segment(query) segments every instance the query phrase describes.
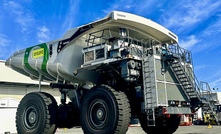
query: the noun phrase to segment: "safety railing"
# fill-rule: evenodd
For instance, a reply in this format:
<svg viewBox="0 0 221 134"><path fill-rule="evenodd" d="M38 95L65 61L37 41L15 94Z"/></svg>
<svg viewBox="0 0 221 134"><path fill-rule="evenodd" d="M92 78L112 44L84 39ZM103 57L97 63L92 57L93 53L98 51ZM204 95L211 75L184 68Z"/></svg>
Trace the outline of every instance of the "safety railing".
<svg viewBox="0 0 221 134"><path fill-rule="evenodd" d="M181 58L179 59L183 62L192 64L192 56L191 52L181 47L177 44L173 44L175 45L170 45L169 48L170 52L179 57Z"/></svg>

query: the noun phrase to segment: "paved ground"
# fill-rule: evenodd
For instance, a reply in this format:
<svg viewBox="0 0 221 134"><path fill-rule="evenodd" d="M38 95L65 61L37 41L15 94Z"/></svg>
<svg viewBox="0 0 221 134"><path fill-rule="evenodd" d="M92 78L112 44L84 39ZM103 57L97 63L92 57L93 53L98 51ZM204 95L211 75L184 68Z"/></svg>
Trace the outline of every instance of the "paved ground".
<svg viewBox="0 0 221 134"><path fill-rule="evenodd" d="M221 126L212 126L214 127L210 129L203 125L195 125L191 126L180 126L176 132L173 134L221 134ZM82 128L76 128L74 129L66 130L62 129L58 130L60 131L55 133L57 134L83 134L83 133L81 129ZM138 127L130 127L127 133L128 134L145 134L142 130L142 128Z"/></svg>

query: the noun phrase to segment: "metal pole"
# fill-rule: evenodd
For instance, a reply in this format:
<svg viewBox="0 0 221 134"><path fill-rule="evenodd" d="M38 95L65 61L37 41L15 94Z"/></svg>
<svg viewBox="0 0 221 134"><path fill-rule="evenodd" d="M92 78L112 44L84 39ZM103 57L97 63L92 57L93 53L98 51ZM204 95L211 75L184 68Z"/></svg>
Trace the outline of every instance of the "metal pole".
<svg viewBox="0 0 221 134"><path fill-rule="evenodd" d="M39 92L41 92L41 86L42 74L39 74Z"/></svg>

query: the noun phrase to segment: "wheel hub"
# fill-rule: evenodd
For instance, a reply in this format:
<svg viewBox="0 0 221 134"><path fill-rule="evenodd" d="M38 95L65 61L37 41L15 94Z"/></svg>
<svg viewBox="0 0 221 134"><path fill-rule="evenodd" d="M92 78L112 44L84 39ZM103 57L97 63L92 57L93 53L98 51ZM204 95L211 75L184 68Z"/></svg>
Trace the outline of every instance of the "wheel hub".
<svg viewBox="0 0 221 134"><path fill-rule="evenodd" d="M90 121L93 126L97 128L102 128L107 120L107 108L106 103L102 100L98 99L93 102L92 103L90 107L89 113Z"/></svg>
<svg viewBox="0 0 221 134"><path fill-rule="evenodd" d="M104 113L102 109L98 109L97 112L97 117L100 121L103 117L104 115Z"/></svg>
<svg viewBox="0 0 221 134"><path fill-rule="evenodd" d="M36 120L36 113L33 111L32 110L28 116L28 118L29 122L33 124Z"/></svg>
<svg viewBox="0 0 221 134"><path fill-rule="evenodd" d="M26 128L30 129L34 127L37 121L37 117L38 117L36 108L35 108L31 106L32 107L28 107L25 112L24 115L25 120L24 118L24 124Z"/></svg>

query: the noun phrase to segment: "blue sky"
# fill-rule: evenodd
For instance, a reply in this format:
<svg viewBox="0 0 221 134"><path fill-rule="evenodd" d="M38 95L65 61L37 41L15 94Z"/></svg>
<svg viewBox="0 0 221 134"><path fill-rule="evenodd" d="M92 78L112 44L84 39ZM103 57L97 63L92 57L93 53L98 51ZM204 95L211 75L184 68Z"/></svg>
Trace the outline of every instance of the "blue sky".
<svg viewBox="0 0 221 134"><path fill-rule="evenodd" d="M179 45L191 51L192 51L195 73L199 80L208 82L212 88L218 88L221 92L221 13L221 1L215 0L157 0L96 0L91 1L85 0L17 0L1 0L0 5L0 59L3 60L7 59L11 54L18 50L44 42L59 38L69 29L73 28L104 17L113 10L118 10L133 13L150 19L164 26L176 34L179 38Z"/></svg>

